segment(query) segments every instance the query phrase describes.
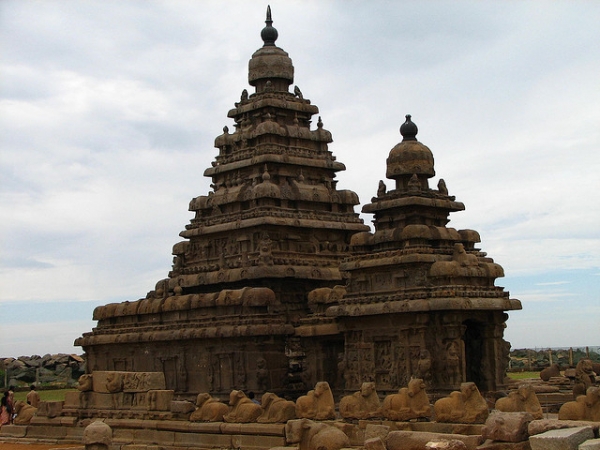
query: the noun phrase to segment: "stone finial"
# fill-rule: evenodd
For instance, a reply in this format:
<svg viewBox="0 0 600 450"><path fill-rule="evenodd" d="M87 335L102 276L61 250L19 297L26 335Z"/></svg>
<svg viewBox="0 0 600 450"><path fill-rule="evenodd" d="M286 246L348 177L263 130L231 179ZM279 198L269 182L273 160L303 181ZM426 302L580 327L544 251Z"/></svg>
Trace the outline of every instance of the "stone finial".
<svg viewBox="0 0 600 450"><path fill-rule="evenodd" d="M400 128L400 132L403 137L403 141L411 140L416 141L416 136L418 132L418 128L416 124L411 121L411 115L407 114L405 117L405 121Z"/></svg>
<svg viewBox="0 0 600 450"><path fill-rule="evenodd" d="M276 29L272 25L273 22L271 16L271 10L270 5L268 5L266 15L266 26L261 32L261 37L264 43L264 46L275 46L275 42L278 37L278 33Z"/></svg>

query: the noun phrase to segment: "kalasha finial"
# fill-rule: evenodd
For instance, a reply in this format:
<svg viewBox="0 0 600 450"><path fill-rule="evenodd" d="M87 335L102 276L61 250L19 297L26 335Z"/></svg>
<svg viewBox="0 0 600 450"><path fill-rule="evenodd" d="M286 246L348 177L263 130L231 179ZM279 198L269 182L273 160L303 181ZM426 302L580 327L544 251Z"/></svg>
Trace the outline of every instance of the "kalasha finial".
<svg viewBox="0 0 600 450"><path fill-rule="evenodd" d="M400 127L400 132L403 137L403 141L412 140L417 141L416 136L418 132L417 126L411 120L411 116L409 113L405 116L406 120Z"/></svg>
<svg viewBox="0 0 600 450"><path fill-rule="evenodd" d="M261 37L264 42L264 46L275 46L275 42L278 37L278 33L276 29L272 25L273 22L271 16L271 12L270 5L268 5L266 15L266 26L261 32Z"/></svg>

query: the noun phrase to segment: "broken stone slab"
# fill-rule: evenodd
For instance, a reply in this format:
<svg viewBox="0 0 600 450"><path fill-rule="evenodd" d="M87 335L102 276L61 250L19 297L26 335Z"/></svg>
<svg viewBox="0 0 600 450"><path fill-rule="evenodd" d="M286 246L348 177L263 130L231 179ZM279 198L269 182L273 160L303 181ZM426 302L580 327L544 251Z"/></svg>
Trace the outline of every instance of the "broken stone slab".
<svg viewBox="0 0 600 450"><path fill-rule="evenodd" d="M590 439L594 438L593 428L589 427L582 427L551 430L544 433L533 436L531 436L529 440L532 450L578 450L579 445Z"/></svg>
<svg viewBox="0 0 600 450"><path fill-rule="evenodd" d="M189 401L171 401L170 408L171 412L178 414L189 414L195 410L195 404Z"/></svg>
<svg viewBox="0 0 600 450"><path fill-rule="evenodd" d="M590 439L581 444L580 445L578 450L600 450L600 439Z"/></svg>
<svg viewBox="0 0 600 450"><path fill-rule="evenodd" d="M374 438L365 439L364 444L364 446L365 450L386 450L386 447L384 441L379 437L372 437Z"/></svg>
<svg viewBox="0 0 600 450"><path fill-rule="evenodd" d="M375 438L379 438L385 441L390 431L390 427L385 425L366 425L365 432L364 436L365 442L370 439Z"/></svg>
<svg viewBox="0 0 600 450"><path fill-rule="evenodd" d="M529 423L533 420L533 416L529 413L525 412L506 412L494 411L488 418L482 430L482 435L484 439L489 439L494 441L513 442L517 442L526 441L529 436L528 427Z"/></svg>
<svg viewBox="0 0 600 450"><path fill-rule="evenodd" d="M503 442L487 440L481 446L477 447L477 450L531 450L531 445L530 447L529 441L515 442Z"/></svg>
<svg viewBox="0 0 600 450"><path fill-rule="evenodd" d="M532 436L543 433L550 430L559 429L581 427L590 426L597 437L600 429L600 422L576 421L544 419L543 419L541 420L535 420L531 422L528 427L529 436Z"/></svg>
<svg viewBox="0 0 600 450"><path fill-rule="evenodd" d="M27 426L23 425L2 425L0 428L0 436L5 437L18 438L22 438L26 436L27 430Z"/></svg>
<svg viewBox="0 0 600 450"><path fill-rule="evenodd" d="M440 441L433 441L426 444L425 449L428 450L466 450L467 448L465 443L459 440L442 440Z"/></svg>
<svg viewBox="0 0 600 450"><path fill-rule="evenodd" d="M386 446L388 450L422 450L428 442L446 440L459 440L465 443L467 450L474 450L484 441L481 435L464 436L464 435L445 434L426 432L404 431L393 431L388 434L386 441Z"/></svg>

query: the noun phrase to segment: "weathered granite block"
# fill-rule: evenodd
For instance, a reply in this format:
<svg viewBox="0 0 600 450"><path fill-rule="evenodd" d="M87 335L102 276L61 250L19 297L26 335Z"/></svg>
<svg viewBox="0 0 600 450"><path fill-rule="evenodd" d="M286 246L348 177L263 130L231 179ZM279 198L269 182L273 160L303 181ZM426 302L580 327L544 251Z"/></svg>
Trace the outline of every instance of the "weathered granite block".
<svg viewBox="0 0 600 450"><path fill-rule="evenodd" d="M445 434L425 432L403 431L393 431L389 433L386 442L386 446L388 450L422 450L428 442L445 439L448 440L459 440L465 443L468 450L474 450L483 442L482 435L467 436L450 434Z"/></svg>
<svg viewBox="0 0 600 450"><path fill-rule="evenodd" d="M529 441L524 441L516 443L510 442L503 442L487 440L486 442L478 447L477 446L477 450L531 450L531 445L530 447Z"/></svg>
<svg viewBox="0 0 600 450"><path fill-rule="evenodd" d="M482 430L482 434L485 439L489 439L497 441L512 442L518 442L527 440L529 436L528 429L529 423L533 420L533 416L529 413L525 412L506 412L494 411L488 418Z"/></svg>
<svg viewBox="0 0 600 450"><path fill-rule="evenodd" d="M365 442L370 439L375 438L379 438L385 441L390 431L390 427L383 425L366 425L365 432L364 436Z"/></svg>
<svg viewBox="0 0 600 450"><path fill-rule="evenodd" d="M66 435L66 427L54 426L45 426L28 426L27 431L26 438L30 439L32 438L37 439L41 438L46 439L63 439Z"/></svg>
<svg viewBox="0 0 600 450"><path fill-rule="evenodd" d="M40 401L36 415L40 416L44 416L52 418L59 416L62 411L64 401Z"/></svg>
<svg viewBox="0 0 600 450"><path fill-rule="evenodd" d="M171 401L170 410L172 412L178 414L189 414L195 410L196 409L195 404L189 401Z"/></svg>
<svg viewBox="0 0 600 450"><path fill-rule="evenodd" d="M365 450L386 450L386 447L384 442L381 437L372 437L374 438L365 439L364 444L364 446Z"/></svg>
<svg viewBox="0 0 600 450"><path fill-rule="evenodd" d="M65 394L64 408L74 408L76 409L81 407L80 397L83 393L79 391L66 391Z"/></svg>
<svg viewBox="0 0 600 450"><path fill-rule="evenodd" d="M528 427L529 436L540 434L550 430L559 429L581 427L591 427L597 437L600 429L600 422L576 421L556 420L544 419L542 420L535 420L530 423Z"/></svg>
<svg viewBox="0 0 600 450"><path fill-rule="evenodd" d="M175 438L175 433L171 431L165 431L153 429L145 429L141 430L134 430L134 442L138 443L157 444L155 445L171 446L174 444Z"/></svg>
<svg viewBox="0 0 600 450"><path fill-rule="evenodd" d="M222 422L192 422L189 427L189 431L197 433L208 433L221 434L221 428Z"/></svg>
<svg viewBox="0 0 600 450"><path fill-rule="evenodd" d="M457 440L442 440L440 441L433 441L426 444L425 450L466 450L467 448L465 443L461 441Z"/></svg>
<svg viewBox="0 0 600 450"><path fill-rule="evenodd" d="M529 440L532 450L577 450L579 445L587 440L595 438L591 427L578 427L576 428L571 428L555 430L551 430L544 433L533 436L531 436Z"/></svg>
<svg viewBox="0 0 600 450"><path fill-rule="evenodd" d="M26 436L27 430L27 425L2 425L0 428L0 436L5 437L10 437L21 438Z"/></svg>
<svg viewBox="0 0 600 450"><path fill-rule="evenodd" d="M579 445L579 449L577 450L600 450L600 439L590 439Z"/></svg>
<svg viewBox="0 0 600 450"><path fill-rule="evenodd" d="M201 443L203 448L233 448L231 445L231 436L227 435L207 433L206 434L182 433L176 433L175 438L174 445L185 447L194 447Z"/></svg>
<svg viewBox="0 0 600 450"><path fill-rule="evenodd" d="M147 404L148 410L153 411L169 411L170 409L174 394L174 390L151 390L147 392Z"/></svg>

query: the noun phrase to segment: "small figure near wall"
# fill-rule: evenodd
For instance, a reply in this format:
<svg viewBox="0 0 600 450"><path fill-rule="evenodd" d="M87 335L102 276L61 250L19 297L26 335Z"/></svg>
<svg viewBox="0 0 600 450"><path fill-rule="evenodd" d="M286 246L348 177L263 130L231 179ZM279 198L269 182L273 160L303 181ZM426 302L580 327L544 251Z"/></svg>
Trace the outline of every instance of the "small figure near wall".
<svg viewBox="0 0 600 450"><path fill-rule="evenodd" d="M452 392L449 396L438 400L434 405L435 418L437 422L464 423L484 423L489 414L487 403L480 393L474 382L466 382L461 384L461 390Z"/></svg>
<svg viewBox="0 0 600 450"><path fill-rule="evenodd" d="M367 419L381 416L381 404L375 387L375 383L371 382L363 382L360 390L351 395L346 396L341 399L339 406L340 415L344 418L349 419Z"/></svg>

